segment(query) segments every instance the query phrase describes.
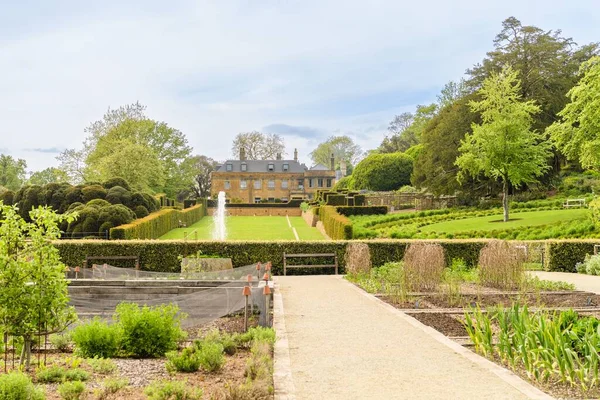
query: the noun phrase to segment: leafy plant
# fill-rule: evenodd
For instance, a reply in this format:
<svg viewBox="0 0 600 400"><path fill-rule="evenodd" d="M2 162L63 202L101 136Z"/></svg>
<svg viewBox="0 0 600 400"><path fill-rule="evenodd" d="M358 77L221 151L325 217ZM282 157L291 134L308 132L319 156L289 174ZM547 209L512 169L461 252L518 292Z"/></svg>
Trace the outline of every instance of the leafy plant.
<svg viewBox="0 0 600 400"><path fill-rule="evenodd" d="M63 400L78 400L83 399L85 390L86 389L85 384L79 381L75 381L73 382L65 382L59 385L57 390Z"/></svg>
<svg viewBox="0 0 600 400"><path fill-rule="evenodd" d="M89 373L86 371L82 369L78 368L72 368L74 369L69 369L65 371L64 377L66 381L87 381L89 378Z"/></svg>
<svg viewBox="0 0 600 400"><path fill-rule="evenodd" d="M199 363L205 371L209 372L213 372L219 370L223 365L225 361L223 354L224 350L222 345L218 343L210 342L203 342L200 348L197 350Z"/></svg>
<svg viewBox="0 0 600 400"><path fill-rule="evenodd" d="M168 360L166 367L167 371L172 372L176 371L185 373L196 372L200 367L201 363L200 358L198 354L198 350L193 347L189 347L183 349L181 353L176 352L178 351L167 352L166 356Z"/></svg>
<svg viewBox="0 0 600 400"><path fill-rule="evenodd" d="M0 400L45 400L45 395L42 389L35 387L28 376L20 372L13 372L6 374L0 374Z"/></svg>
<svg viewBox="0 0 600 400"><path fill-rule="evenodd" d="M148 396L149 400L197 400L201 399L203 394L201 389L191 388L187 387L187 383L183 381L155 381L145 388L144 393Z"/></svg>
<svg viewBox="0 0 600 400"><path fill-rule="evenodd" d="M61 367L57 366L51 366L46 368L42 367L36 373L36 377L38 382L45 383L52 383L63 382L65 375L65 369Z"/></svg>
<svg viewBox="0 0 600 400"><path fill-rule="evenodd" d="M95 394L98 400L103 400L114 394L118 392L129 384L129 380L126 378L108 378L103 381L102 388L95 390Z"/></svg>
<svg viewBox="0 0 600 400"><path fill-rule="evenodd" d="M88 359L87 362L95 373L106 375L113 373L117 370L117 366L114 361L108 358L100 358L96 356L96 357Z"/></svg>
<svg viewBox="0 0 600 400"><path fill-rule="evenodd" d="M116 324L110 325L98 318L94 319L78 326L73 330L71 336L76 347L76 353L84 357L92 358L94 357L107 358L115 356L118 352L120 347L121 335L119 327Z"/></svg>
<svg viewBox="0 0 600 400"><path fill-rule="evenodd" d="M65 334L54 334L50 336L50 342L54 348L62 352L66 352L70 350L71 340L71 336L67 333L63 333Z"/></svg>
<svg viewBox="0 0 600 400"><path fill-rule="evenodd" d="M268 342L254 341L251 350L251 355L246 364L245 376L252 380L264 379L272 375L272 368L271 347Z"/></svg>

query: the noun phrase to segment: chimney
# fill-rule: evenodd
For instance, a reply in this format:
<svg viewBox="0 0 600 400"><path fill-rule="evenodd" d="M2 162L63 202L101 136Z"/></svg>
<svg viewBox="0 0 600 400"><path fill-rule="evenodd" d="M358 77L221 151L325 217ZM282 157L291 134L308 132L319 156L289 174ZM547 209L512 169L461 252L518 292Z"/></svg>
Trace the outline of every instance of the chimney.
<svg viewBox="0 0 600 400"><path fill-rule="evenodd" d="M333 172L335 169L335 162L334 155L332 152L330 160L330 168Z"/></svg>
<svg viewBox="0 0 600 400"><path fill-rule="evenodd" d="M281 160L282 158L281 153L277 153L276 158L276 160Z"/></svg>
<svg viewBox="0 0 600 400"><path fill-rule="evenodd" d="M298 161L298 152L296 148L294 150L294 161Z"/></svg>
<svg viewBox="0 0 600 400"><path fill-rule="evenodd" d="M244 147L240 147L240 154L239 159L243 161L244 160L246 160L245 148Z"/></svg>
<svg viewBox="0 0 600 400"><path fill-rule="evenodd" d="M341 176L344 177L346 176L347 172L347 168L345 160L340 160L340 166Z"/></svg>

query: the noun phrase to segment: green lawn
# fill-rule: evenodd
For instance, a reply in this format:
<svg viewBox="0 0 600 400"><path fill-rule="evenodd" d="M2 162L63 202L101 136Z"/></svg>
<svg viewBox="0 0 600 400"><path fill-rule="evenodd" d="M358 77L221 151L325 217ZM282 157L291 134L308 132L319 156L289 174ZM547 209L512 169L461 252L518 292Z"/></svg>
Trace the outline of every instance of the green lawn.
<svg viewBox="0 0 600 400"><path fill-rule="evenodd" d="M231 216L226 218L227 240L296 240L293 231L289 226L286 217L276 216ZM188 232L188 240L212 240L213 219L210 217L205 217L190 227L174 229L162 236L160 239L184 239L184 232ZM291 224L296 230L300 240L325 240L322 234L315 228L309 227L301 217L289 217Z"/></svg>
<svg viewBox="0 0 600 400"><path fill-rule="evenodd" d="M503 217L502 214L490 216L453 220L424 226L419 229L423 232L440 232L451 233L469 231L490 231L500 229L512 229L529 226L537 226L587 218L589 214L589 210L585 209L567 209L563 210L552 210L512 213L508 222L502 222Z"/></svg>

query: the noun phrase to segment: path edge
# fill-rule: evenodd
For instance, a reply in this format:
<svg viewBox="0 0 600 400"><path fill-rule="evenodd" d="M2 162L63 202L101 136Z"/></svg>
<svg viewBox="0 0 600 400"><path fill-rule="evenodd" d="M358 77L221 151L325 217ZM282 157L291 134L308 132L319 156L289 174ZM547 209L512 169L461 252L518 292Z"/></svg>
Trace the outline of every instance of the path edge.
<svg viewBox="0 0 600 400"><path fill-rule="evenodd" d="M555 398L532 385L511 371L481 356L461 345L455 342L435 329L424 324L407 314L349 282L342 276L335 277L339 279L366 298L378 304L434 339L475 364L479 367L494 374L529 398L536 400L556 400Z"/></svg>
<svg viewBox="0 0 600 400"><path fill-rule="evenodd" d="M273 371L274 395L274 400L294 400L296 399L290 360L289 345L285 322L285 315L282 295L279 289L279 285L276 285L273 297L273 325L276 335L276 341L274 347L274 367Z"/></svg>

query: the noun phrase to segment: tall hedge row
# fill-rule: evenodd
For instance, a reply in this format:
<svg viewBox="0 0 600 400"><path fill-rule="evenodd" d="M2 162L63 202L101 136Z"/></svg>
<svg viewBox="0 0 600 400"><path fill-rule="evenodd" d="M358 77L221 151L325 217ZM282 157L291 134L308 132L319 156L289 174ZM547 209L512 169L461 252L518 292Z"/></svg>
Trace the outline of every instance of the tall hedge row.
<svg viewBox="0 0 600 400"><path fill-rule="evenodd" d="M179 227L181 222L188 226L200 220L206 214L206 208L199 204L181 211L174 209L165 209L152 213L145 217L133 221L133 222L110 229L110 239L156 239L173 229Z"/></svg>
<svg viewBox="0 0 600 400"><path fill-rule="evenodd" d="M545 269L551 271L576 272L575 265L580 262L583 262L587 254L594 254L594 245L600 245L600 239L596 240L554 240L546 241L545 250Z"/></svg>
<svg viewBox="0 0 600 400"><path fill-rule="evenodd" d="M388 213L388 206L339 206L335 208L339 214L346 216L371 215L384 215Z"/></svg>
<svg viewBox="0 0 600 400"><path fill-rule="evenodd" d="M352 238L352 222L345 216L339 214L334 206L323 206L319 208L319 218L322 223L327 234L332 240L347 240Z"/></svg>

